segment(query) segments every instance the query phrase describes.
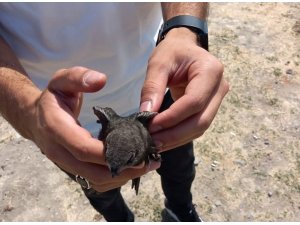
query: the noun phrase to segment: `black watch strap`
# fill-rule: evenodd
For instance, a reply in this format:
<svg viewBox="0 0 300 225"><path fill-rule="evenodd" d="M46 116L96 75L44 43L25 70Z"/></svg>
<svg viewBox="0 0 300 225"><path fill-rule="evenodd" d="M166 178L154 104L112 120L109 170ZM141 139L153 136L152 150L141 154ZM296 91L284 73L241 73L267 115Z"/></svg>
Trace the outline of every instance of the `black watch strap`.
<svg viewBox="0 0 300 225"><path fill-rule="evenodd" d="M176 16L170 19L163 23L160 29L158 34L158 38L156 44L157 45L163 40L165 36L171 29L180 27L184 27L188 28L193 31L197 35L198 41L202 48L208 50L208 35L207 22L196 17L188 15L179 15L181 16Z"/></svg>

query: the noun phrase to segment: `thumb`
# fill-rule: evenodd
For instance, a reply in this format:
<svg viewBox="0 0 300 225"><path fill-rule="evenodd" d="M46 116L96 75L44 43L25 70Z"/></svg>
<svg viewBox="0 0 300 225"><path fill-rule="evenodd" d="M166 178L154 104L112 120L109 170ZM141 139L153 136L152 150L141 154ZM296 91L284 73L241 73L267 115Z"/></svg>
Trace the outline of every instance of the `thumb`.
<svg viewBox="0 0 300 225"><path fill-rule="evenodd" d="M153 64L149 64L147 69L147 73L145 81L142 90L141 94L141 98L140 111L145 111L158 112L160 108L160 106L163 100L167 85L168 81L168 74L161 73L158 66L153 66Z"/></svg>
<svg viewBox="0 0 300 225"><path fill-rule="evenodd" d="M95 92L101 89L105 85L106 81L106 76L102 73L82 67L73 67L71 68L58 70L54 75L48 85L48 89L57 92L61 92L68 95L75 95L79 92Z"/></svg>

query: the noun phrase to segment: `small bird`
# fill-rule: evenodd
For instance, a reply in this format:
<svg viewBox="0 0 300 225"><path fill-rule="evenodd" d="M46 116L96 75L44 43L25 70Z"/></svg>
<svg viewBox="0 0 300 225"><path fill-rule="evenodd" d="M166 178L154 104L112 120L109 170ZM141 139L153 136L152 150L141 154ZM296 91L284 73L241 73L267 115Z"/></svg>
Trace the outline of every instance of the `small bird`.
<svg viewBox="0 0 300 225"><path fill-rule="evenodd" d="M145 111L132 114L127 117L122 117L116 114L112 108L95 106L93 109L95 114L98 118L97 122L101 124L102 127L97 138L104 142L105 150L105 158L112 176L113 177L117 175L126 168L136 166L144 162L147 166L150 160L160 161L160 156L156 147L147 129L148 125L151 120L158 113ZM138 194L139 185L140 181L140 177L139 177L132 180L132 186L135 190L136 194Z"/></svg>

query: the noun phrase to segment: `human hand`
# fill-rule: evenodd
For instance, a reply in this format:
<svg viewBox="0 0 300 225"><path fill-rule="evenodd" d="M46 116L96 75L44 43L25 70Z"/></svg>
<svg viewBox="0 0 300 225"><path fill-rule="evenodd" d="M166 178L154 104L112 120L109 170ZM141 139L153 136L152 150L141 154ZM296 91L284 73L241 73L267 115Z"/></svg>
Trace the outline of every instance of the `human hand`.
<svg viewBox="0 0 300 225"><path fill-rule="evenodd" d="M102 192L124 185L129 180L140 176L152 169L154 163L151 168L146 167L135 169L125 169L119 176L112 178L111 174L106 165L105 160L103 143L90 135L88 131L81 127L78 120L78 117L81 107L83 92L94 92L98 91L105 85L106 79L105 75L82 67L75 67L68 69L63 69L56 72L48 85L47 89L43 91L36 103L36 109L34 110L33 121L30 122L33 135L33 140L47 157L61 168L66 171L72 174L77 174L87 179L91 184L93 189Z"/></svg>
<svg viewBox="0 0 300 225"><path fill-rule="evenodd" d="M160 107L167 87L169 87L174 103L166 110L158 114L152 121L150 125L150 131L154 140L161 151L169 150L189 142L196 138L201 136L210 125L217 112L222 100L230 88L228 84L223 78L223 65L215 57L205 50L197 45L196 35L186 28L178 28L169 31L164 40L156 47L149 60L146 79L142 90L140 111L158 111Z"/></svg>

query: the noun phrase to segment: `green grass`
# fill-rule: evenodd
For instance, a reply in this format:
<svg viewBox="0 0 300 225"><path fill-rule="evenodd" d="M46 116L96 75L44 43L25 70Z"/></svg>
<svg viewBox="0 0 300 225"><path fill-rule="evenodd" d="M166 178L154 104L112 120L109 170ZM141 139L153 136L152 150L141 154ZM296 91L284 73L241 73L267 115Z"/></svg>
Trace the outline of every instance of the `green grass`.
<svg viewBox="0 0 300 225"><path fill-rule="evenodd" d="M276 77L280 77L278 76L282 75L282 70L279 68L273 68L273 73Z"/></svg>

